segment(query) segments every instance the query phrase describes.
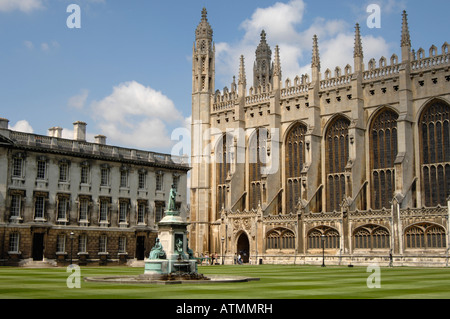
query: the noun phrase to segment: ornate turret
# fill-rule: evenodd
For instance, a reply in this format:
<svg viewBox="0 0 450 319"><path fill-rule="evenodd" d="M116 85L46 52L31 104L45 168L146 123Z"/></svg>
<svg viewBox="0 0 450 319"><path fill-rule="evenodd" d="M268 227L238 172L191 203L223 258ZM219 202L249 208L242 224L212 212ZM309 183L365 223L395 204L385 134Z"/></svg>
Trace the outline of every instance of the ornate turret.
<svg viewBox="0 0 450 319"><path fill-rule="evenodd" d="M212 39L213 31L207 19L207 11L203 7L201 20L195 31L195 42L193 52L193 92L214 92L214 45Z"/></svg>
<svg viewBox="0 0 450 319"><path fill-rule="evenodd" d="M256 50L256 60L254 64L254 81L253 86L256 88L262 85L264 91L266 84L272 84L272 76L271 57L272 53L270 48L266 41L266 34L264 30L261 33L261 39L259 44Z"/></svg>
<svg viewBox="0 0 450 319"><path fill-rule="evenodd" d="M207 12L206 8L202 8L202 17L200 22L195 32L197 42L198 40L204 39L212 41L213 31L207 19Z"/></svg>

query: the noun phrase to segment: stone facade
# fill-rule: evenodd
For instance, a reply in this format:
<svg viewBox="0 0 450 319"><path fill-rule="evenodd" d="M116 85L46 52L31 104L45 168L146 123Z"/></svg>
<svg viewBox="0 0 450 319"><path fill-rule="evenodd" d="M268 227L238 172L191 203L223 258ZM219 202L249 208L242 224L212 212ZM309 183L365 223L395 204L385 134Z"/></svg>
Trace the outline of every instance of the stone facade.
<svg viewBox="0 0 450 319"><path fill-rule="evenodd" d="M190 245L196 253L215 253L225 256L225 263L232 263L235 255L240 254L250 263L322 263L324 254L328 263L340 264L377 262L382 264L413 265L447 265L449 241L450 159L450 56L448 43L416 51L412 49L406 11L403 15L401 27L401 56L381 57L378 61L372 58L365 64L359 24L355 28L355 41L353 61L343 68L320 70L319 38L313 37L311 73L284 80L281 73L282 48L276 46L273 53L268 43L269 35L262 31L253 70L253 86L248 88L243 55L240 60L239 75L229 89L215 90L215 50L212 38L213 32L204 10L195 34L193 61Z"/></svg>
<svg viewBox="0 0 450 319"><path fill-rule="evenodd" d="M175 158L170 155L107 145L105 136L97 136L95 143L86 142L86 123L74 122L74 140L61 138L61 128L51 128L47 136L17 132L8 129L8 120L0 119L0 243L0 263L16 265L35 260L66 264L72 261L79 264L93 264L127 263L134 260L142 260L148 255L157 235L157 222L164 217L164 209L168 200L171 187L175 183L178 190L177 204L182 213L186 214L187 208L186 186L188 166L185 158Z"/></svg>

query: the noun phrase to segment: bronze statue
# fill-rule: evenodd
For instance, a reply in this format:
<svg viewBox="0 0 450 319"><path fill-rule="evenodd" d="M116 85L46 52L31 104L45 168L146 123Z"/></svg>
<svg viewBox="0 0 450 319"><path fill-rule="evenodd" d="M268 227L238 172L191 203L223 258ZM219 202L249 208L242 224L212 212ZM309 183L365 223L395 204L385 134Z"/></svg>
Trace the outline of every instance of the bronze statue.
<svg viewBox="0 0 450 319"><path fill-rule="evenodd" d="M159 238L156 238L156 242L154 246L151 250L150 254L149 259L153 260L156 259L166 259L166 254L159 240Z"/></svg>

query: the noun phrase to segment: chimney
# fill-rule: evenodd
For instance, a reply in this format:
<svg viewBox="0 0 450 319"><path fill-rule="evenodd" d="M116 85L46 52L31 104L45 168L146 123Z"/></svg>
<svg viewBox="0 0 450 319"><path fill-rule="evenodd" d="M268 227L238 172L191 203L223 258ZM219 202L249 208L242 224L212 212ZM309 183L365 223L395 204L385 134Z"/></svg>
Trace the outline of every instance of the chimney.
<svg viewBox="0 0 450 319"><path fill-rule="evenodd" d="M0 129L5 129L7 130L8 128L9 120L4 118L0 118Z"/></svg>
<svg viewBox="0 0 450 319"><path fill-rule="evenodd" d="M73 122L74 128L74 137L73 139L77 141L86 141L86 125L88 125L84 122L78 121L74 123Z"/></svg>
<svg viewBox="0 0 450 319"><path fill-rule="evenodd" d="M50 138L51 137L55 137L60 138L62 137L62 130L64 130L60 127L53 127L48 129L49 133Z"/></svg>
<svg viewBox="0 0 450 319"><path fill-rule="evenodd" d="M106 136L102 135L98 135L96 136L95 137L95 143L99 144L106 145Z"/></svg>

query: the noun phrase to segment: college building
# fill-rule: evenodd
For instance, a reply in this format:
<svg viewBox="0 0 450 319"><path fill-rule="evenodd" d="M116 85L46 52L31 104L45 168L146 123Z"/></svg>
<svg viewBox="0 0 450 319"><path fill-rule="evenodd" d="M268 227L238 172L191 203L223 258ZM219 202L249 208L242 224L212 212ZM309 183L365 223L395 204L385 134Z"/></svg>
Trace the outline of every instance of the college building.
<svg viewBox="0 0 450 319"><path fill-rule="evenodd" d="M0 126L0 265L26 265L40 263L52 265L66 265L73 262L81 265L92 264L129 264L136 260L142 260L148 256L157 236L157 223L163 218L172 185L178 190L176 203L183 215L187 213L187 172L189 168L186 158L151 152L107 145L105 136L97 135L94 143L86 142L86 122L75 122L73 139L62 138L62 129L58 127L50 128L48 136L19 132L8 129L8 120L1 118Z"/></svg>
<svg viewBox="0 0 450 319"><path fill-rule="evenodd" d="M354 53L346 66L322 70L320 58L320 39L313 37L311 72L291 79L282 77L282 47L268 45L270 36L263 29L253 62L252 86L248 84L243 55L236 63L240 71L229 87L220 90L215 89L215 51L212 28L203 9L200 23L195 31L192 76L192 135L190 209L190 245L196 254L215 253L225 258L225 263L232 263L236 254L243 256L245 262L256 263L318 264L323 263L339 265L356 264L447 266L449 254L450 190L450 55L448 42L428 48L412 49L406 11L399 22L399 43L402 54L376 58L365 57L359 24L355 28Z"/></svg>

